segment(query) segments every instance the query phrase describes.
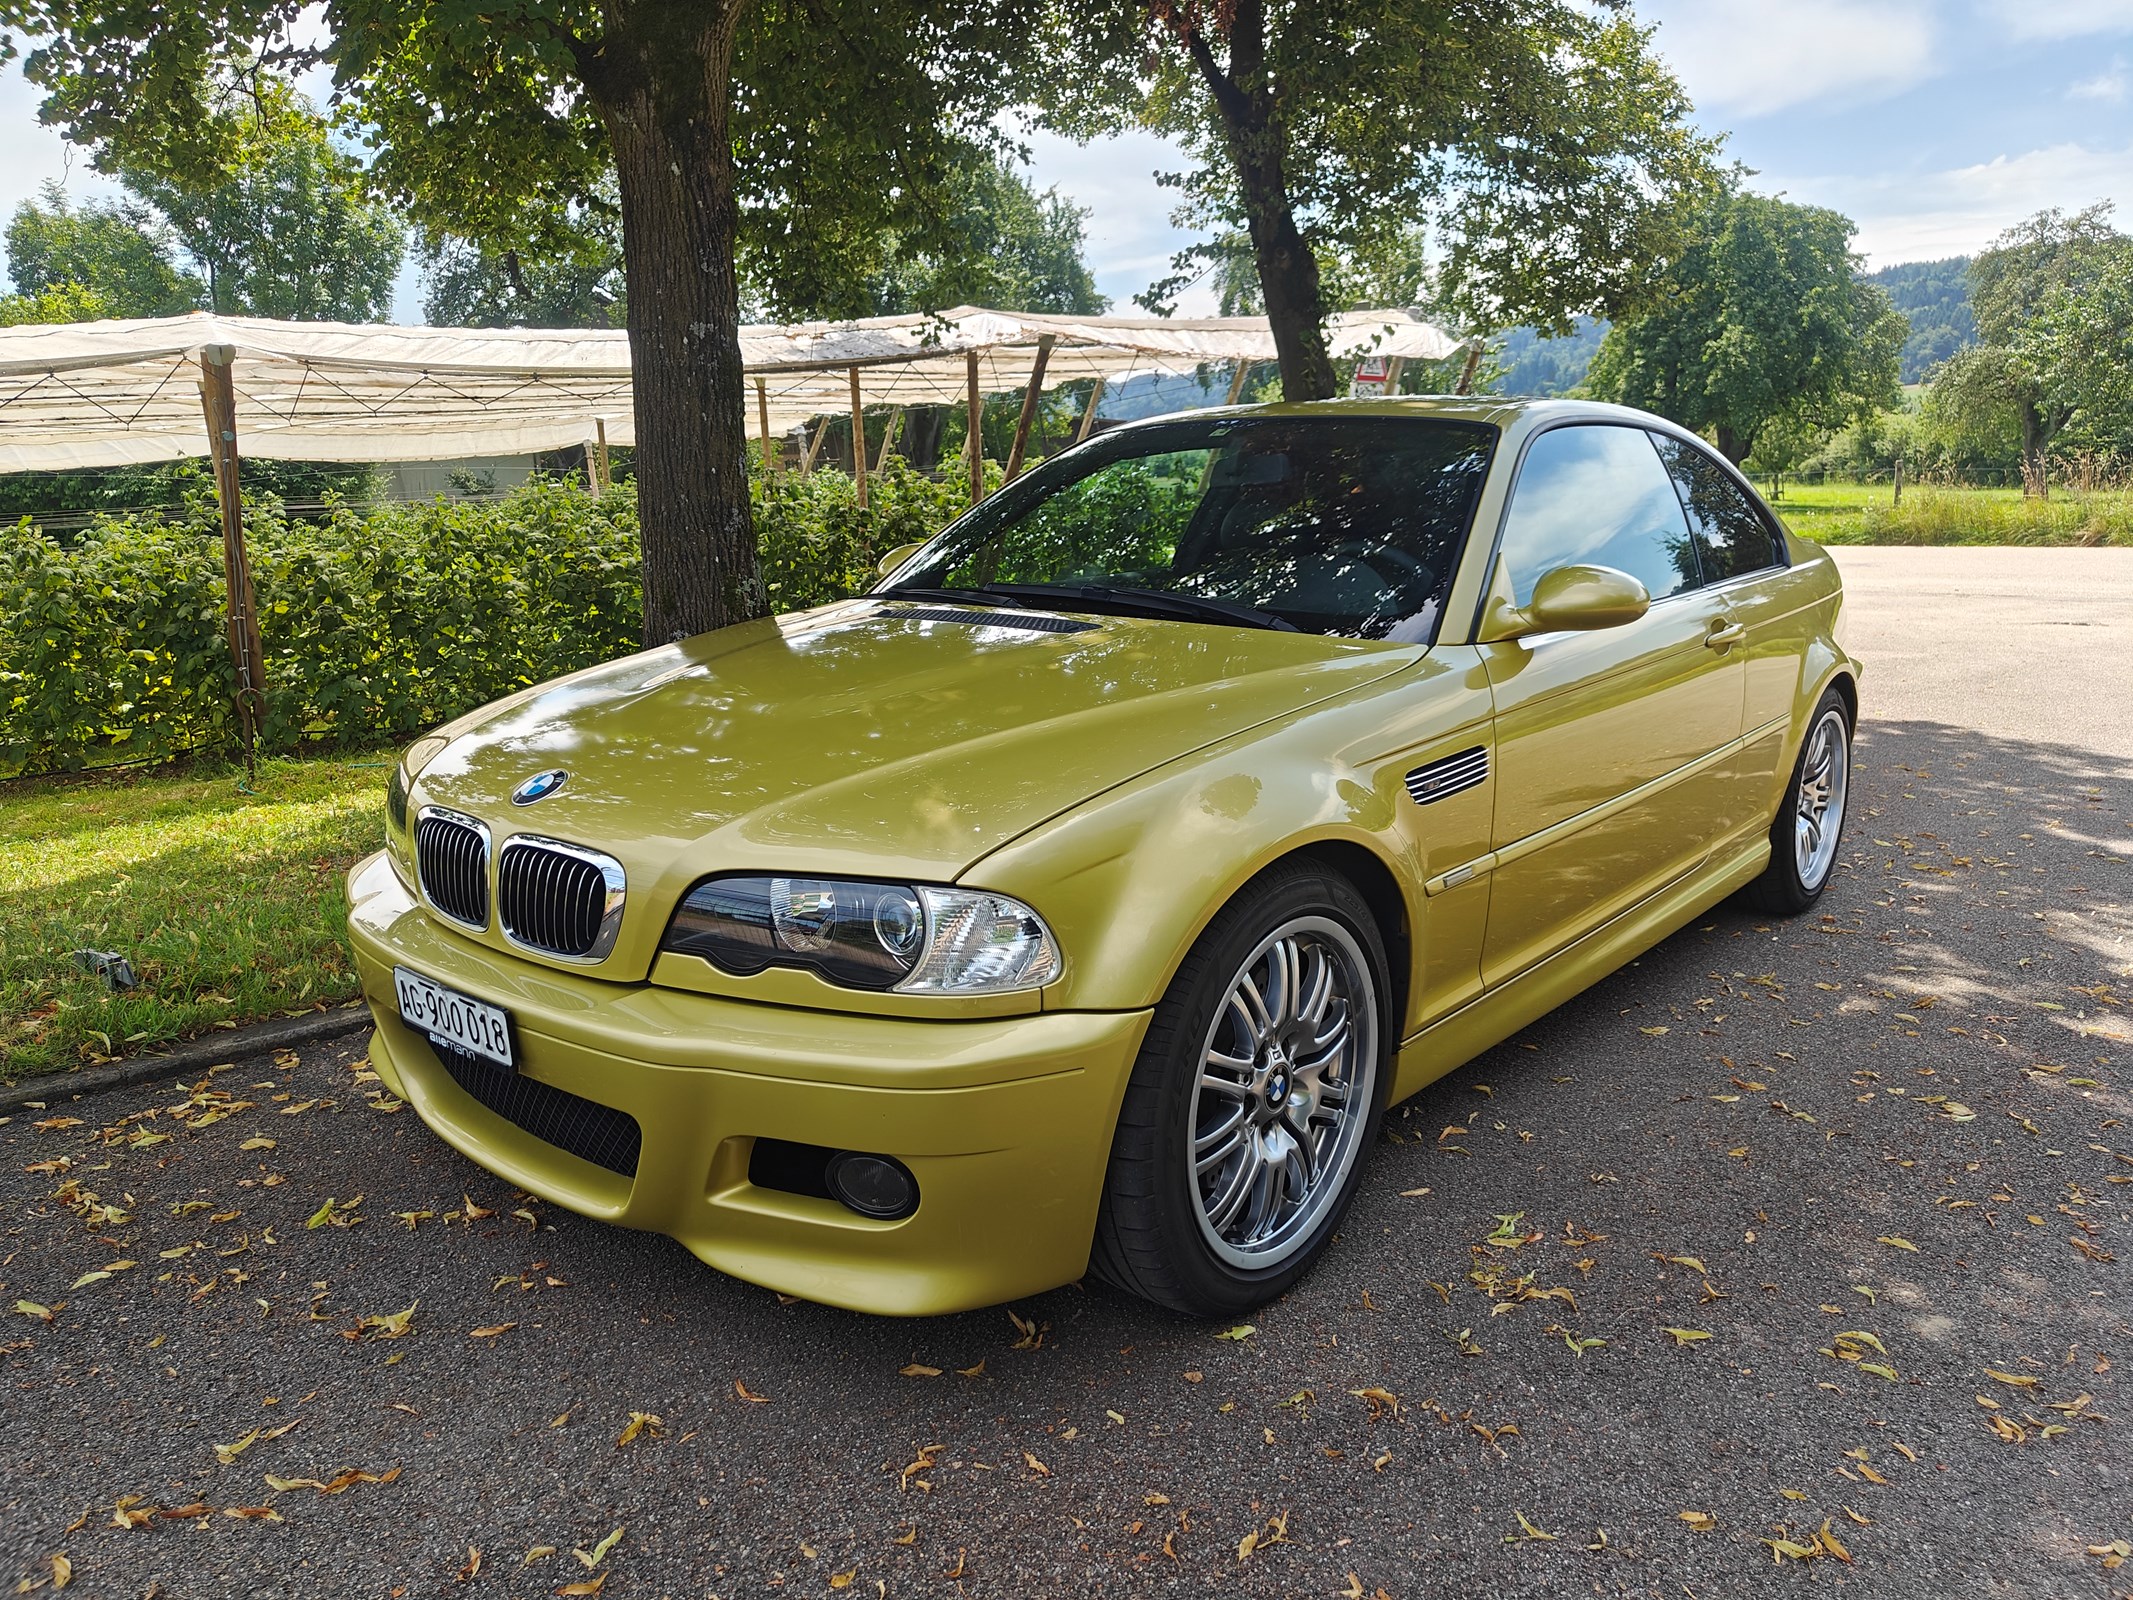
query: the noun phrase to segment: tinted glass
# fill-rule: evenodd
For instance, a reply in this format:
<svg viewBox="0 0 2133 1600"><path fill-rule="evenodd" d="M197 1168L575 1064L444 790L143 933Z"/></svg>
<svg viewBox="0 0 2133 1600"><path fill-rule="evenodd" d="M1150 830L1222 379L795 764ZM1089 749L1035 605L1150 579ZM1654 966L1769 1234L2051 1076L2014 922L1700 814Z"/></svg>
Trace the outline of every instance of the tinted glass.
<svg viewBox="0 0 2133 1600"><path fill-rule="evenodd" d="M1695 538L1706 581L1717 582L1782 564L1783 557L1773 530L1734 478L1709 453L1671 435L1652 435L1680 494Z"/></svg>
<svg viewBox="0 0 2133 1600"><path fill-rule="evenodd" d="M1526 606L1541 575L1569 563L1614 567L1642 581L1654 600L1696 588L1700 577L1681 503L1648 435L1633 426L1565 426L1540 435L1526 453L1512 497L1501 546L1517 606Z"/></svg>
<svg viewBox="0 0 2133 1600"><path fill-rule="evenodd" d="M1431 419L1248 417L1165 423L1103 436L1042 466L979 506L900 572L889 594L905 589L1058 586L1060 608L1072 609L1076 590L1105 585L1195 596L1254 607L1307 631L1414 642L1431 638L1498 436L1491 426Z"/></svg>

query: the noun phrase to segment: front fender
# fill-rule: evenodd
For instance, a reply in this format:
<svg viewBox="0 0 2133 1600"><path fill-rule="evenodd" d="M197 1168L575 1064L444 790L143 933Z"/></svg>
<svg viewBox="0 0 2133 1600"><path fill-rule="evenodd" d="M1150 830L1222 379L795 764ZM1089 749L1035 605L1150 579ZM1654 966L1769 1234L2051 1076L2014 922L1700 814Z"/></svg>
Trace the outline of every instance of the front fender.
<svg viewBox="0 0 2133 1600"><path fill-rule="evenodd" d="M1453 891L1425 901L1423 883L1486 852L1493 795L1487 784L1426 810L1407 796L1405 774L1446 747L1487 742L1490 704L1485 677L1468 648L1434 652L1404 673L1183 758L1087 802L976 862L959 881L1012 894L1041 911L1060 940L1066 971L1043 995L1046 1009L1129 1010L1154 1005L1208 923L1253 877L1284 856L1333 842L1366 850L1397 886L1416 967L1461 967L1460 949L1471 944L1476 968L1484 899ZM1410 985L1409 1027L1434 987L1425 982Z"/></svg>

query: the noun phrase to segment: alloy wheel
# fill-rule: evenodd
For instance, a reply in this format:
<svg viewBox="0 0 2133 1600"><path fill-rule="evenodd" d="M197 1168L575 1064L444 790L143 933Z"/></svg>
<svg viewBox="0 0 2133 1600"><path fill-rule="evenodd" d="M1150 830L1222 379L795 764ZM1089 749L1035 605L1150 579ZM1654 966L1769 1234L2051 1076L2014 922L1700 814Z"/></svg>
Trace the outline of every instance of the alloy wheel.
<svg viewBox="0 0 2133 1600"><path fill-rule="evenodd" d="M1218 1256L1237 1267L1277 1267L1311 1238L1329 1209L1337 1205L1371 1117L1376 1089L1378 1005L1370 964L1349 929L1325 916L1301 916L1288 921L1263 938L1235 974L1205 1036L1187 1135L1194 1209L1205 1240Z"/></svg>
<svg viewBox="0 0 2133 1600"><path fill-rule="evenodd" d="M1842 711L1834 707L1825 711L1810 735L1798 782L1794 826L1795 867L1802 887L1810 891L1819 889L1832 868L1845 811L1848 792L1849 751L1846 720Z"/></svg>

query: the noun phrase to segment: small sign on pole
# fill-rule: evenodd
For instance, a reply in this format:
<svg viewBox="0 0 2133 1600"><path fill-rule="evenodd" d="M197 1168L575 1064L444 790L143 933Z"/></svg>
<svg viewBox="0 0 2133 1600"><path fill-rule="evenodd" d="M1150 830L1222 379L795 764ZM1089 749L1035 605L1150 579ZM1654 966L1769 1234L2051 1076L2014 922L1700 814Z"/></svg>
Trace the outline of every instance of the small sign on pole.
<svg viewBox="0 0 2133 1600"><path fill-rule="evenodd" d="M1358 359L1349 388L1350 398L1381 398L1389 392L1391 380L1391 359L1383 356L1365 356Z"/></svg>

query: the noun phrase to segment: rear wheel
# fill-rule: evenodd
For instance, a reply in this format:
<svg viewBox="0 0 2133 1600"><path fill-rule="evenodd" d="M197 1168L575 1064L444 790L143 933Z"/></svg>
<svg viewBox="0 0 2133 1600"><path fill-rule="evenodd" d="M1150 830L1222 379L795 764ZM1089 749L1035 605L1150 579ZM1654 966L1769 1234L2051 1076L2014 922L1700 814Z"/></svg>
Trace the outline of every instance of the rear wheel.
<svg viewBox="0 0 2133 1600"><path fill-rule="evenodd" d="M1764 873L1744 891L1744 898L1759 910L1791 916L1807 909L1818 900L1832 875L1849 797L1851 726L1848 708L1841 694L1832 687L1819 700L1771 831L1772 858Z"/></svg>
<svg viewBox="0 0 2133 1600"><path fill-rule="evenodd" d="M1345 879L1299 864L1266 873L1219 915L1184 962L1151 1023L1122 1105L1092 1257L1093 1270L1121 1288L1196 1316L1234 1315L1281 1293L1302 1275L1328 1244L1356 1189L1363 1155L1378 1123L1386 1080L1385 957L1370 911Z"/></svg>

